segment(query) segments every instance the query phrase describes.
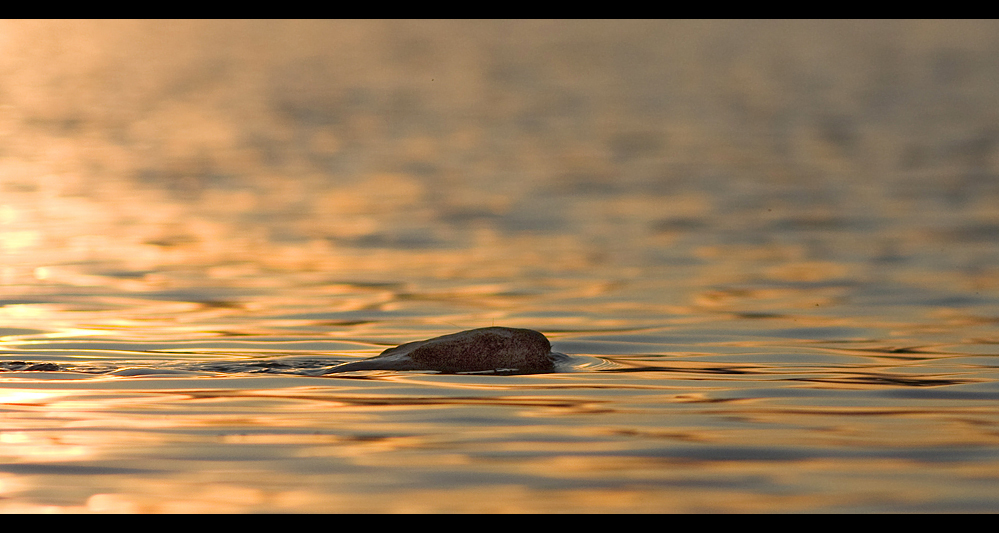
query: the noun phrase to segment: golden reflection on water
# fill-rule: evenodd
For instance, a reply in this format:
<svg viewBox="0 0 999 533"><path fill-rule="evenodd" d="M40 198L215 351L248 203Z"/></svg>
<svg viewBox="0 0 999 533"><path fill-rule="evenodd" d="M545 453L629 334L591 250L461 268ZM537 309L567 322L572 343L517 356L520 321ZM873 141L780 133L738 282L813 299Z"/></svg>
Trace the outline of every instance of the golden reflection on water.
<svg viewBox="0 0 999 533"><path fill-rule="evenodd" d="M0 510L7 512L653 512L994 511L999 501L999 421L996 417L999 199L995 114L994 21L7 21L0 23L0 418ZM400 343L492 324L539 329L570 359L561 372L543 375L439 375L428 372L324 374L337 364L371 356Z"/></svg>
<svg viewBox="0 0 999 533"><path fill-rule="evenodd" d="M715 382L696 398L682 380L653 396L659 382L638 374L631 394L611 377L594 376L595 384L575 383L557 375L548 378L482 379L487 387L472 387L455 376L386 376L358 390L374 387L385 392L345 394L337 385L252 390L214 385L208 391L137 389L112 393L113 384L103 385L104 400L83 388L76 399L64 389L53 393L15 389L5 396L5 406L18 408L19 417L5 416L2 451L5 465L28 465L5 489L27 494L57 473L31 466L48 463L96 465L93 478L70 476L70 485L82 489L93 485L85 479L101 479L102 491L86 496L84 507L25 505L19 497L9 502L4 511L118 511L139 512L208 511L206 501L227 512L273 510L433 512L490 511L562 512L575 510L686 511L788 510L864 503L873 492L889 491L897 504L934 498L934 491L911 488L901 492L887 478L916 466L923 471L951 472L959 463L882 458L865 460L863 450L896 449L901 442L918 448L991 446L995 441L996 416L989 405L942 411L937 403L919 407L825 406L747 398L719 403L711 400L732 391L726 382ZM431 476L433 471L530 479L542 475L548 484L571 487L575 482L595 488L559 490L490 483L472 488L399 491L388 481L399 475ZM327 465L312 474L282 473L260 462L267 481L234 466L255 456L292 465L302 461ZM738 479L774 478L776 483L801 486L802 493L759 494L739 488ZM797 458L787 442L802 450L815 446L858 452L856 458ZM483 420L498 414L504 422L496 426L448 422L456 407ZM702 413L684 423L674 412L666 425L656 418L678 403L695 406ZM680 455L655 457L628 455L649 445L680 445ZM385 481L375 500L357 492L362 476ZM391 383L434 386L409 398L401 397ZM32 418L31 412L44 413L44 425L30 430L8 431ZM807 493L809 471L823 476L822 496ZM702 416L738 421L732 427L703 428ZM712 457L711 448L737 442L753 453L732 449ZM203 466L185 473L175 467L193 458ZM849 476L848 490L836 495L836 477ZM609 396L595 397L587 390L605 382ZM127 475L113 470L126 464L138 471ZM781 449L793 452L773 469ZM551 378L564 387L543 384ZM616 488L597 489L605 481ZM171 382L189 387L184 379Z"/></svg>

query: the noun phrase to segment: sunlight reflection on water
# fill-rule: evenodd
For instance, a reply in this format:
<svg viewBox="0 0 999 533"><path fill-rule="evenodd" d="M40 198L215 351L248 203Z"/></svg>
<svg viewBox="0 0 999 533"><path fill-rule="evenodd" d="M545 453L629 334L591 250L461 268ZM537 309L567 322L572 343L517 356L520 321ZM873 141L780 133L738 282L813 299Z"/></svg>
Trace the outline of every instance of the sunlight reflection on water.
<svg viewBox="0 0 999 533"><path fill-rule="evenodd" d="M999 502L999 329L999 163L995 119L995 23L948 21L802 22L454 21L6 21L0 27L0 328L0 510L8 512L662 512L995 511ZM324 375L328 369L413 340L492 325L540 329L569 360L557 373L526 375L467 375L380 371Z"/></svg>

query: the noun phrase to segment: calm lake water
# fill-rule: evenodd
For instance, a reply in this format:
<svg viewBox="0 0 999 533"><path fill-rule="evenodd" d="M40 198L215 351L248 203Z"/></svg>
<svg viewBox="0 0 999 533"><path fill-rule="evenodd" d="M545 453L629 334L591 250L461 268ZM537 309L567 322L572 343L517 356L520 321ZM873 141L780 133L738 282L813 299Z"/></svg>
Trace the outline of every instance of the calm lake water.
<svg viewBox="0 0 999 533"><path fill-rule="evenodd" d="M578 22L518 21L174 22L0 21L0 512L999 512L999 24L992 22ZM573 362L562 372L530 375L474 375L376 371L323 375L336 364L372 356L396 344L494 324L543 331Z"/></svg>

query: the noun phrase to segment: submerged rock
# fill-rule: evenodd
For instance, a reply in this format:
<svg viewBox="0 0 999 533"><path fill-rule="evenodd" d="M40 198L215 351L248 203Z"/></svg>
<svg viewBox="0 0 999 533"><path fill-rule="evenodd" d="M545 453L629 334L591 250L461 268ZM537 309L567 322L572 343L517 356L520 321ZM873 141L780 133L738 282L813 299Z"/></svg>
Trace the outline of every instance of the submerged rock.
<svg viewBox="0 0 999 533"><path fill-rule="evenodd" d="M358 370L428 370L446 373L501 371L521 373L533 373L550 372L555 369L555 359L563 354L552 353L550 342L542 333L533 330L501 327L488 327L459 332L426 340L407 343L386 350L376 357L360 361L343 364L333 368L328 373L334 373Z"/></svg>

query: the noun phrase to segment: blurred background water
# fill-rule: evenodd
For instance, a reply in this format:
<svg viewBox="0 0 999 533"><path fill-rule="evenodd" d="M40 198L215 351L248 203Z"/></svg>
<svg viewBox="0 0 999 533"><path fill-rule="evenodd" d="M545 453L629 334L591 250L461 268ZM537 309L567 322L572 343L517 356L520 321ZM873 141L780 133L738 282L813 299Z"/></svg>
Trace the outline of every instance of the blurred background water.
<svg viewBox="0 0 999 533"><path fill-rule="evenodd" d="M984 21L0 21L0 510L10 512L590 512L932 512L999 511L999 23ZM423 372L367 372L323 377L324 369L409 341L491 324L538 329L578 362L571 372L518 376L448 375Z"/></svg>

